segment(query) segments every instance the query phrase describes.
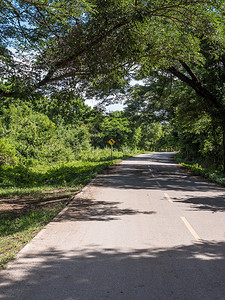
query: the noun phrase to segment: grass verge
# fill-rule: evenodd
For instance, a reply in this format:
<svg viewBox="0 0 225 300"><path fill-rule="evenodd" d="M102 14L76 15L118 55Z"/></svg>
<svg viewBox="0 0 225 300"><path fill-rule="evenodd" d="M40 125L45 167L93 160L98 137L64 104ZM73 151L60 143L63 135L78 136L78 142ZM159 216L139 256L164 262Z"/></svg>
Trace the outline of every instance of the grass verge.
<svg viewBox="0 0 225 300"><path fill-rule="evenodd" d="M60 212L64 206L65 208L66 202L62 203L58 203L57 205L49 205L46 207L40 207L34 208L20 214L8 213L1 217L0 222L0 269L3 269L9 261L13 260L15 256L24 246L27 243L59 212Z"/></svg>
<svg viewBox="0 0 225 300"><path fill-rule="evenodd" d="M174 156L175 161L176 161L184 167L189 170L193 172L194 174L199 175L210 180L212 182L217 183L223 186L225 186L225 174L221 172L215 170L204 168L197 163L190 164L192 163L185 161L181 158L180 159L179 153Z"/></svg>
<svg viewBox="0 0 225 300"><path fill-rule="evenodd" d="M12 166L1 166L0 191L0 269L5 268L8 262L14 259L16 254L48 223L64 208L74 195L81 187L85 185L105 169L117 162L140 153L136 151L123 153L115 150L112 161L110 152L105 150L99 151L99 150L89 155L84 156L78 160L67 163L57 163L49 165L38 165L34 167Z"/></svg>

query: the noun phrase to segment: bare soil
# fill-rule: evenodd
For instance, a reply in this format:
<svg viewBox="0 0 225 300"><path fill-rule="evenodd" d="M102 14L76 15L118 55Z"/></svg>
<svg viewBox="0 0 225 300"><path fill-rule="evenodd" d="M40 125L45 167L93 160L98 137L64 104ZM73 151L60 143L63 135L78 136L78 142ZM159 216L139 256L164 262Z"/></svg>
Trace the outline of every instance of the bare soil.
<svg viewBox="0 0 225 300"><path fill-rule="evenodd" d="M71 200L72 196L77 193L77 190L71 191L70 189L69 193L66 189L57 189L59 190L45 191L44 191L40 193L21 195L12 196L6 197L0 197L0 216L6 214L20 215L29 210L37 208L49 206L53 207L55 206L60 202L67 202Z"/></svg>

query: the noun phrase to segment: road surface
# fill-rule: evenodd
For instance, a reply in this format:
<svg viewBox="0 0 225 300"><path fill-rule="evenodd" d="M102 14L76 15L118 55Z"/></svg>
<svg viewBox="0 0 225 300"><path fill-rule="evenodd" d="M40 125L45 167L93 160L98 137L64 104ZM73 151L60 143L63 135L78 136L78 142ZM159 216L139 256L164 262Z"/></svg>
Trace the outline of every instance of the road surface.
<svg viewBox="0 0 225 300"><path fill-rule="evenodd" d="M15 262L9 264L8 269L0 272L0 299L58 300L81 299L87 300L100 299L127 299L131 300L142 299L192 299L225 299L225 189L219 186L189 175L171 160L172 153L151 153L137 156L118 164L99 176L79 194L61 214L34 238L19 254Z"/></svg>

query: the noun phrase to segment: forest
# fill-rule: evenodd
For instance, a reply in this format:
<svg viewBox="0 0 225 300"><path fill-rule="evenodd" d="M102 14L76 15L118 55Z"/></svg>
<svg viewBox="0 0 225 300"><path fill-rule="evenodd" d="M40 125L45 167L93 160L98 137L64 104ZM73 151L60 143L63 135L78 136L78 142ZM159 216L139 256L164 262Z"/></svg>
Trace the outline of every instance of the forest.
<svg viewBox="0 0 225 300"><path fill-rule="evenodd" d="M155 0L149 1L137 0L0 0L0 37L0 195L2 236L11 235L11 240L17 240L18 248L25 243L28 230L32 235L47 222L70 200L72 194L102 171L117 161L145 151L177 151L176 160L197 173L221 183L225 182L225 6L223 0ZM4 255L2 265L15 254L8 254L7 242L3 239L1 251ZM122 111L108 112L107 105L121 102L125 105ZM108 141L112 138L115 142L112 159ZM97 104L92 108L85 103L89 99L94 99Z"/></svg>

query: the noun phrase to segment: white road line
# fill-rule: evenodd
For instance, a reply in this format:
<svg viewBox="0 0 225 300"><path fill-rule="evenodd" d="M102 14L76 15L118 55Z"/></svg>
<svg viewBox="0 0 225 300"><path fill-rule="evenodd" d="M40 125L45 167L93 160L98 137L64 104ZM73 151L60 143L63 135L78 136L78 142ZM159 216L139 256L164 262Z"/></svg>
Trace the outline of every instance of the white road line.
<svg viewBox="0 0 225 300"><path fill-rule="evenodd" d="M182 220L188 229L195 239L196 241L201 242L202 242L202 240L190 224L185 217L181 217Z"/></svg>
<svg viewBox="0 0 225 300"><path fill-rule="evenodd" d="M164 193L164 195L169 202L172 203L174 202L172 200L167 193Z"/></svg>
<svg viewBox="0 0 225 300"><path fill-rule="evenodd" d="M155 178L155 176L152 171L153 170L149 168L149 172L150 171L153 178ZM156 180L155 180L157 185L160 187L161 187L161 184Z"/></svg>
<svg viewBox="0 0 225 300"><path fill-rule="evenodd" d="M152 172L151 170L151 173L152 177L156 177L155 176Z"/></svg>

